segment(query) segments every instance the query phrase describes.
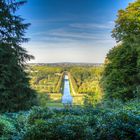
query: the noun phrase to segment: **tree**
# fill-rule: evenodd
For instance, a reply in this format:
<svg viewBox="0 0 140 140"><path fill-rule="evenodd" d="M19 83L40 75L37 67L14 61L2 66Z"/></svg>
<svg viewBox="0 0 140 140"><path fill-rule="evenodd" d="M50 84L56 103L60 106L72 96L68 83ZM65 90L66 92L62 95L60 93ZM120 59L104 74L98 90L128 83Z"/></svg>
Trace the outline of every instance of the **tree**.
<svg viewBox="0 0 140 140"><path fill-rule="evenodd" d="M140 0L137 0L136 2L129 4L129 6L124 10L120 10L118 13L118 17L115 23L116 23L115 27L112 33L112 35L116 40L116 41L120 43L110 51L107 56L105 64L105 68L103 76L101 82L103 88L105 92L106 97L113 99L116 98L124 100L132 99L140 95L140 85L139 87L140 80L139 76L140 74L140 69L139 71L140 65Z"/></svg>
<svg viewBox="0 0 140 140"><path fill-rule="evenodd" d="M15 13L19 7L25 3L25 1L16 2L16 0L1 0L0 3L0 111L2 112L6 111L8 112L17 111L21 110L28 109L33 105L37 104L36 92L31 89L30 88L28 75L27 74L24 70L26 66L26 61L31 59L34 57L32 56L27 54L27 51L23 48L22 48L21 44L28 41L28 40L25 36L25 31L28 27L30 24L23 23L24 21L21 17L16 15Z"/></svg>
<svg viewBox="0 0 140 140"><path fill-rule="evenodd" d="M122 41L126 43L128 42L129 45L129 43L133 44L131 43L136 43L137 41L135 40L140 40L140 0L137 0L136 2L129 4L129 6L124 10L119 10L118 13L118 17L116 21L115 20L115 24L116 22L114 30L112 32L113 34L112 35L117 41L118 42Z"/></svg>

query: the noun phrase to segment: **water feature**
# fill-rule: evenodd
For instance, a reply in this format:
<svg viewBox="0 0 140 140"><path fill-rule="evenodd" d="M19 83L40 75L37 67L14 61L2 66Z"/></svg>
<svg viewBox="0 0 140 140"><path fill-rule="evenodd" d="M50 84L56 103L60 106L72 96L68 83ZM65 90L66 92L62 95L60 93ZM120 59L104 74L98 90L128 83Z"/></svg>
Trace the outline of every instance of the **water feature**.
<svg viewBox="0 0 140 140"><path fill-rule="evenodd" d="M64 87L62 99L62 103L65 105L72 105L72 97L70 91L70 85L68 75L65 75L64 78Z"/></svg>

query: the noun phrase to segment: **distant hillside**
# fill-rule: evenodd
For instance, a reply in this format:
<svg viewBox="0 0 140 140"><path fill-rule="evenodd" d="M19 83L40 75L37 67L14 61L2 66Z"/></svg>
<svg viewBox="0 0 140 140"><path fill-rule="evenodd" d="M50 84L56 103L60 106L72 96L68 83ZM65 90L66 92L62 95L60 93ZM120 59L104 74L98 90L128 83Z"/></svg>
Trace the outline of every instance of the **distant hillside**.
<svg viewBox="0 0 140 140"><path fill-rule="evenodd" d="M104 64L102 63L77 63L67 62L64 62L60 63L29 63L29 65L33 65L44 66L59 66L63 67L76 66L87 66L85 67L90 66L101 66Z"/></svg>

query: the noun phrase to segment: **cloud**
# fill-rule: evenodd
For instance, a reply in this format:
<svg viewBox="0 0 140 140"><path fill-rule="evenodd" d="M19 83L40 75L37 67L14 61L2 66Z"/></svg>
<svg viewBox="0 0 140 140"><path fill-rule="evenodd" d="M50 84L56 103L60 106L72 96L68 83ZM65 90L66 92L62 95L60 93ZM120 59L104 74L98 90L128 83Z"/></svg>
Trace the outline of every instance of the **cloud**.
<svg viewBox="0 0 140 140"><path fill-rule="evenodd" d="M36 41L49 42L56 43L63 42L67 43L74 42L100 42L98 43L105 42L103 43L108 42L113 40L110 35L109 33L104 34L100 34L96 35L98 34L87 33L83 33L67 32L68 31L59 32L55 31L57 32L45 33L47 32L42 33L38 33L38 35L34 35L37 37L32 37L32 41L33 39L36 43Z"/></svg>
<svg viewBox="0 0 140 140"><path fill-rule="evenodd" d="M56 43L61 42L68 42L66 43L73 42L105 42L109 41L107 42L114 40L111 37L111 30L107 30L112 28L111 27L113 26L113 22L109 22L105 24L93 24L95 23L89 24L90 23L84 24L79 24L75 23L71 24L68 24L67 27L62 27L64 28L59 27L54 29L50 29L42 31L35 32L31 34L31 39L32 37L34 41L40 41ZM98 29L96 28L100 28L100 30ZM98 30L95 30L96 29Z"/></svg>
<svg viewBox="0 0 140 140"><path fill-rule="evenodd" d="M80 23L76 23L69 25L74 28L87 29L92 29L90 30L97 29L112 29L114 26L114 22L110 21L107 23L102 24L100 23L83 23L85 24Z"/></svg>
<svg viewBox="0 0 140 140"><path fill-rule="evenodd" d="M103 62L106 55L109 50L110 49L115 45L115 41L111 37L111 30L113 27L114 22L110 22L112 21L103 24L87 23L83 24L79 23L75 23L71 24L69 23L64 26L58 26L54 28L47 28L45 29L43 28L38 31L33 31L35 32L30 33L31 39L32 37L31 42L25 46L30 53L34 55L37 58L31 62Z"/></svg>
<svg viewBox="0 0 140 140"><path fill-rule="evenodd" d="M29 21L32 25L32 26L36 27L43 26L47 26L45 25L49 24L47 25L52 24L50 25L55 24L65 24L66 23L67 24L72 23L76 21L78 20L76 19L80 18L75 15L69 15L65 17L59 17L44 19L32 19ZM81 19L86 18L82 16Z"/></svg>

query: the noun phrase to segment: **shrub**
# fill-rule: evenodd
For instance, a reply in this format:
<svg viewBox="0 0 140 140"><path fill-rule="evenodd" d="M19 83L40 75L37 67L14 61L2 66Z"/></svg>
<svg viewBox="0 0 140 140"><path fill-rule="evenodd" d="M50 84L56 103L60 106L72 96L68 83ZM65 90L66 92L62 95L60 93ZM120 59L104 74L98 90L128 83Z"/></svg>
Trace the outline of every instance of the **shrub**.
<svg viewBox="0 0 140 140"><path fill-rule="evenodd" d="M30 124L34 124L37 120L42 119L46 120L50 118L54 115L54 112L53 111L48 109L48 108L34 107L31 111L29 116L28 119L28 123Z"/></svg>
<svg viewBox="0 0 140 140"><path fill-rule="evenodd" d="M14 134L15 134L16 130L13 123L11 122L13 121L4 116L0 116L0 140L7 140L11 139Z"/></svg>
<svg viewBox="0 0 140 140"><path fill-rule="evenodd" d="M34 125L30 127L24 139L27 140L39 140L43 139L52 140L76 140L74 139L81 140L85 140L87 135L87 131L86 128L88 127L88 123L87 118L86 116L82 117L78 116L68 115L66 116L62 116L45 120L42 119L36 120Z"/></svg>
<svg viewBox="0 0 140 140"><path fill-rule="evenodd" d="M96 108L88 108L84 109L80 108L75 108L68 110L63 109L61 110L51 110L44 108L36 108L32 111L30 116L29 117L29 125L27 129L27 133L25 135L24 140L43 140L41 139L53 140L57 139L58 140L76 140L74 139L81 140L99 140L103 139L108 140L108 139L113 140L132 140L132 139L136 140L140 139L140 105L139 101L132 101L125 104L123 104L120 102L114 101L110 107L108 102L107 108L103 107L103 106ZM115 108L115 105L119 105L117 106Z"/></svg>
<svg viewBox="0 0 140 140"><path fill-rule="evenodd" d="M111 102L108 101L95 108L92 107L88 108L81 108L63 109L59 109L51 110L47 108L35 107L28 112L11 115L7 115L12 119L8 119L8 117L2 116L0 118L0 139L23 140L67 140L103 140L101 139L110 140L140 140L140 104L139 100L135 100L125 103L125 104L121 102L117 101Z"/></svg>

